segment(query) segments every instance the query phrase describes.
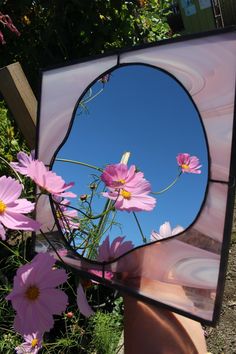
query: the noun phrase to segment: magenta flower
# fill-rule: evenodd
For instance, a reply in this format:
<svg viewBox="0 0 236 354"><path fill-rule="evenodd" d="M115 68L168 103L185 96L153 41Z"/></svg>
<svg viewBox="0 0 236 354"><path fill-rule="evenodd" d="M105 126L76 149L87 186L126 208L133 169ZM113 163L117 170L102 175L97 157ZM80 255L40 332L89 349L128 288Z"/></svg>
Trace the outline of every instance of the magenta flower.
<svg viewBox="0 0 236 354"><path fill-rule="evenodd" d="M18 199L22 191L22 185L16 180L10 177L2 176L0 179L0 222L6 227L11 229L22 230L28 230L30 231L37 230L41 227L39 223L22 214L30 213L34 208L34 203L29 202L25 199Z"/></svg>
<svg viewBox="0 0 236 354"><path fill-rule="evenodd" d="M28 155L24 152L22 151L17 154L17 156L18 162L14 162L10 163L11 167L15 170L23 175L28 175L28 167L30 164L34 159L35 155L34 151L32 151L30 155Z"/></svg>
<svg viewBox="0 0 236 354"><path fill-rule="evenodd" d="M149 182L144 178L143 172L135 172L136 168L133 164L129 169L125 164L120 163L120 164L108 165L101 176L102 181L105 183L109 190L110 191L102 193L104 196L115 201L114 207L119 210L134 211L151 211L155 206L156 202L155 198L148 195L151 191L151 187Z"/></svg>
<svg viewBox="0 0 236 354"><path fill-rule="evenodd" d="M136 173L135 171L135 167L133 164L129 169L126 164L120 163L118 164L108 165L103 172L101 176L101 180L105 183L108 188L124 188L128 185L134 186L139 180L143 178L143 173L141 172Z"/></svg>
<svg viewBox="0 0 236 354"><path fill-rule="evenodd" d="M0 238L3 240L7 239L6 238L5 230L2 224L0 224Z"/></svg>
<svg viewBox="0 0 236 354"><path fill-rule="evenodd" d="M159 229L159 233L155 231L152 231L150 239L152 241L162 240L161 239L176 235L177 234L183 231L184 229L183 227L178 225L172 230L169 222L165 222L165 223L161 225Z"/></svg>
<svg viewBox="0 0 236 354"><path fill-rule="evenodd" d="M42 253L35 256L31 263L22 266L17 270L17 274L14 278L14 286L12 292L5 299L12 301L12 305L16 312L16 315L14 323L14 329L18 332L23 335L31 334L36 332L43 333L50 330L54 325L53 314L60 314L65 311L68 299L64 292L54 288L67 280L67 276L65 270L61 269L52 269L53 266L56 260L50 255L46 253Z"/></svg>
<svg viewBox="0 0 236 354"><path fill-rule="evenodd" d="M68 232L75 229L79 229L80 223L75 220L78 219L78 214L76 210L66 208L70 205L70 201L66 199L62 200L61 198L54 198L54 199L56 203L56 215L60 225L63 231L69 231Z"/></svg>
<svg viewBox="0 0 236 354"><path fill-rule="evenodd" d="M134 188L126 187L126 189L121 189L117 191L112 189L111 191L102 193L103 196L115 201L114 207L119 210L124 211L124 210L129 212L131 211L135 212L136 211L150 211L154 208L156 203L156 199L148 195L151 191L150 184L146 181L141 183L138 187Z"/></svg>
<svg viewBox="0 0 236 354"><path fill-rule="evenodd" d="M20 33L13 23L9 15L5 15L0 12L0 21L4 26L4 27L6 26L10 31L14 33L18 36L20 36Z"/></svg>
<svg viewBox="0 0 236 354"><path fill-rule="evenodd" d="M110 245L109 236L107 236L105 240L103 242L99 247L98 252L97 261L102 262L106 261L110 261L117 258L134 248L132 241L124 241L125 237L121 237L121 236L115 238Z"/></svg>
<svg viewBox="0 0 236 354"><path fill-rule="evenodd" d="M19 346L15 348L17 354L37 354L38 352L42 347L42 339L43 341L42 335L37 332L32 334L26 335L24 335L25 342L23 343Z"/></svg>
<svg viewBox="0 0 236 354"><path fill-rule="evenodd" d="M54 172L48 170L45 165L41 161L37 160L33 160L28 166L27 172L29 177L38 185L43 193L49 193L53 195L53 196L64 197L69 197L73 198L77 196L74 193L70 192L64 192L74 185L74 183L72 183L66 184L64 180Z"/></svg>
<svg viewBox="0 0 236 354"><path fill-rule="evenodd" d="M200 167L201 169L202 165L200 165L199 160L196 156L190 156L190 154L186 153L181 153L176 156L177 161L178 165L181 167L182 171L183 172L185 172L199 174L201 173Z"/></svg>

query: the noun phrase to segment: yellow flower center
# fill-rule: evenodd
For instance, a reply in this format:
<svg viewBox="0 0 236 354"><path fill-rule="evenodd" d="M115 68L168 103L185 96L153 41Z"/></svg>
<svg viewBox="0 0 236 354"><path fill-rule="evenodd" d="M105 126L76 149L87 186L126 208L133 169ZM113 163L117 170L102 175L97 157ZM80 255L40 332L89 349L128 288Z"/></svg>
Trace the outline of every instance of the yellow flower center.
<svg viewBox="0 0 236 354"><path fill-rule="evenodd" d="M186 170L188 170L189 169L189 165L185 164L182 164L181 167Z"/></svg>
<svg viewBox="0 0 236 354"><path fill-rule="evenodd" d="M119 179L121 180L117 180L118 183L125 184L126 181L123 179Z"/></svg>
<svg viewBox="0 0 236 354"><path fill-rule="evenodd" d="M39 296L40 292L38 288L39 287L32 285L34 286L31 286L26 290L25 295L26 296L28 300L32 300L32 301L36 300Z"/></svg>
<svg viewBox="0 0 236 354"><path fill-rule="evenodd" d="M0 214L2 214L6 209L6 205L1 199L0 201Z"/></svg>
<svg viewBox="0 0 236 354"><path fill-rule="evenodd" d="M131 193L123 189L122 189L120 193L120 195L124 197L126 199L130 199L131 197Z"/></svg>
<svg viewBox="0 0 236 354"><path fill-rule="evenodd" d="M31 343L31 346L34 348L38 343L40 341L36 338L34 338Z"/></svg>

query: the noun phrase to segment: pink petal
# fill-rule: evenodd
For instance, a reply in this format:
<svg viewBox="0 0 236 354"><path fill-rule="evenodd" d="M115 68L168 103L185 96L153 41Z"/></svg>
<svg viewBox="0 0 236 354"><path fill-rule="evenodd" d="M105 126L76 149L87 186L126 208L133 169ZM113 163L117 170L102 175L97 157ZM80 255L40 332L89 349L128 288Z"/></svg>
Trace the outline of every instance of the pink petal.
<svg viewBox="0 0 236 354"><path fill-rule="evenodd" d="M22 185L16 180L10 177L9 177L4 176L0 177L0 200L1 200L6 204L13 202L17 199L18 199L22 191Z"/></svg>
<svg viewBox="0 0 236 354"><path fill-rule="evenodd" d="M31 212L34 208L35 204L25 199L17 199L19 200L15 200L15 202L7 205L7 211L15 213L27 213Z"/></svg>
<svg viewBox="0 0 236 354"><path fill-rule="evenodd" d="M79 284L79 286L77 288L77 304L80 311L85 317L89 317L94 314L94 312L88 303L83 288L81 284Z"/></svg>
<svg viewBox="0 0 236 354"><path fill-rule="evenodd" d="M15 213L8 212L4 212L4 214L0 215L0 222L8 228L13 229L15 229L31 231L39 230L41 226L38 222L27 217L23 215Z"/></svg>

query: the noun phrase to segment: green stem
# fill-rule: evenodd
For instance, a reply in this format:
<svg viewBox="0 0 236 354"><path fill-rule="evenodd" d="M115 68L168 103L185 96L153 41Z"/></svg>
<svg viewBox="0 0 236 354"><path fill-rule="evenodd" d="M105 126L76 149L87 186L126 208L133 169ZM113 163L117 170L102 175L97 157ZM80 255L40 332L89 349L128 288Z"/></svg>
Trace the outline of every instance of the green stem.
<svg viewBox="0 0 236 354"><path fill-rule="evenodd" d="M101 172L103 172L103 169L100 168L93 165L88 164L83 162L67 159L60 158L56 158L55 161L59 161L64 162L72 163L84 166L90 168L97 170Z"/></svg>
<svg viewBox="0 0 236 354"><path fill-rule="evenodd" d="M9 168L10 166L10 168L14 173L17 177L21 184L22 184L24 190L24 186L21 178L17 172L4 158L0 156L0 158Z"/></svg>
<svg viewBox="0 0 236 354"><path fill-rule="evenodd" d="M146 243L147 243L147 240L144 234L143 233L141 226L137 217L134 211L133 214L138 227L141 235L142 237L143 242Z"/></svg>
<svg viewBox="0 0 236 354"><path fill-rule="evenodd" d="M27 263L28 263L27 259L23 258L25 257L20 256L20 254L17 254L19 253L14 251L3 242L1 240L0 243L2 245L7 249L13 254L17 257L21 258L22 259Z"/></svg>
<svg viewBox="0 0 236 354"><path fill-rule="evenodd" d="M182 171L179 172L179 173L172 183L165 188L157 192L152 192L150 193L156 195L161 194L169 190L178 180L182 173Z"/></svg>

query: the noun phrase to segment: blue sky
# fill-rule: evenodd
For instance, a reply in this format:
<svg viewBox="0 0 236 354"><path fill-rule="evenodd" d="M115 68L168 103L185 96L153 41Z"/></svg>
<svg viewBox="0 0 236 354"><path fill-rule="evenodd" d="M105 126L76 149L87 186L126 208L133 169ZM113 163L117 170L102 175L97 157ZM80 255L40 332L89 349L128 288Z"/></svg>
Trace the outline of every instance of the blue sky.
<svg viewBox="0 0 236 354"><path fill-rule="evenodd" d="M108 164L118 163L124 151L130 151L131 155L128 165L134 164L143 172L145 177L151 184L154 191L159 191L171 183L178 173L176 159L177 153L186 152L198 156L203 166L201 175L187 174L182 175L176 185L164 194L157 196L157 204L153 212L141 212L137 213L145 235L148 239L152 230L158 230L160 225L169 220L173 228L177 225L186 227L192 222L200 208L203 199L207 181L207 173L208 169L206 144L198 114L189 97L177 81L162 71L141 65L129 65L115 70L111 75L109 82L105 86L103 92L86 105L88 111L78 109L69 138L58 153L58 157L76 160L102 167ZM88 186L92 179L90 174L98 172L85 167L61 162L55 162L53 169L64 178L66 182L75 181L73 191L78 194L90 193ZM117 212L117 221L123 225L121 230L115 226L110 233L112 238L121 235L126 235L126 239L132 240L136 245L142 244L140 234L132 214L124 212ZM94 205L97 212L101 212L107 199L100 197ZM94 94L102 88L102 83L97 83L91 88ZM77 201L72 203L77 207Z"/></svg>

